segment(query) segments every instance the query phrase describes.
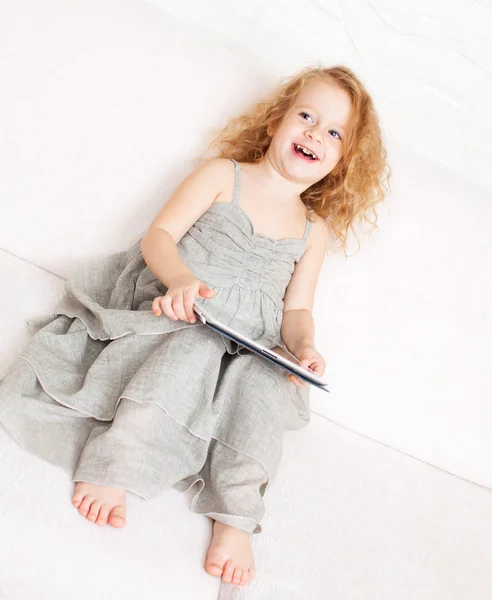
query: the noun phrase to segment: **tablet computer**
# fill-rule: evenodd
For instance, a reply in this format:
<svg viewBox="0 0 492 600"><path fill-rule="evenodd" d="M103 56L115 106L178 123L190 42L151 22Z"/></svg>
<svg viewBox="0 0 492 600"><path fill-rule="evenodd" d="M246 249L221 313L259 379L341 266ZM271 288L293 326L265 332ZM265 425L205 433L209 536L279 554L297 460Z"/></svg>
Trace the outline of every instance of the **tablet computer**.
<svg viewBox="0 0 492 600"><path fill-rule="evenodd" d="M194 311L201 322L240 345L262 357L285 369L301 379L329 393L328 382L318 376L310 369L306 369L294 355L280 346L270 349L260 344L237 331L221 323L214 318L205 314L200 308L194 305Z"/></svg>

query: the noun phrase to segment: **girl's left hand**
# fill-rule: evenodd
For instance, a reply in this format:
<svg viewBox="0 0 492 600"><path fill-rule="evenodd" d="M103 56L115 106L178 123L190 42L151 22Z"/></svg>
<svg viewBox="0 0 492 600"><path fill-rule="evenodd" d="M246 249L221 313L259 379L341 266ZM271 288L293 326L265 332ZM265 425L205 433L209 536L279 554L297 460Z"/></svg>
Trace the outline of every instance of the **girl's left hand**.
<svg viewBox="0 0 492 600"><path fill-rule="evenodd" d="M303 346L296 354L303 367L313 370L315 374L321 377L324 374L326 366L325 360L313 346ZM290 381L295 385L300 388L308 386L309 384L292 374L289 374Z"/></svg>

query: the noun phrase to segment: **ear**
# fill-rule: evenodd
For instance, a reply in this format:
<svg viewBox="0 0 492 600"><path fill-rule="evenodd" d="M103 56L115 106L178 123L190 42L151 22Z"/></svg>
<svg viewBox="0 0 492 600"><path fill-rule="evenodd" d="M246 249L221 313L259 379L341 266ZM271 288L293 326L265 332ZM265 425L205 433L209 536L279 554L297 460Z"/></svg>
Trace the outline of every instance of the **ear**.
<svg viewBox="0 0 492 600"><path fill-rule="evenodd" d="M275 130L271 123L267 127L267 134L269 137L273 137Z"/></svg>

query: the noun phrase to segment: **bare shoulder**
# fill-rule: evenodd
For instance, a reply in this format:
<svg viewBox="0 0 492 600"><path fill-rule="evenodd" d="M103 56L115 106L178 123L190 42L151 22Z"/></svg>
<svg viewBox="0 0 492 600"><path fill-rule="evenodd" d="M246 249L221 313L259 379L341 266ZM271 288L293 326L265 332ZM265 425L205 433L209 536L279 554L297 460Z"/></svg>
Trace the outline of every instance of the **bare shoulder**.
<svg viewBox="0 0 492 600"><path fill-rule="evenodd" d="M216 158L209 160L192 171L180 184L158 213L148 230L155 228L161 228L169 232L177 243L196 221L208 210L224 189L230 186L230 182L234 175L230 159Z"/></svg>
<svg viewBox="0 0 492 600"><path fill-rule="evenodd" d="M205 172L210 172L210 173L227 175L233 172L233 164L231 160L227 158L215 158L207 160L197 169L201 169Z"/></svg>
<svg viewBox="0 0 492 600"><path fill-rule="evenodd" d="M213 180L217 193L213 202L219 202L224 201L224 197L228 201L234 184L235 176L235 167L233 162L228 158L215 158L209 160L200 167L199 168L204 170L207 177Z"/></svg>
<svg viewBox="0 0 492 600"><path fill-rule="evenodd" d="M313 246L319 249L324 248L326 252L326 250L331 233L330 229L325 219L313 212L312 213L311 219L313 222L308 238L308 249Z"/></svg>

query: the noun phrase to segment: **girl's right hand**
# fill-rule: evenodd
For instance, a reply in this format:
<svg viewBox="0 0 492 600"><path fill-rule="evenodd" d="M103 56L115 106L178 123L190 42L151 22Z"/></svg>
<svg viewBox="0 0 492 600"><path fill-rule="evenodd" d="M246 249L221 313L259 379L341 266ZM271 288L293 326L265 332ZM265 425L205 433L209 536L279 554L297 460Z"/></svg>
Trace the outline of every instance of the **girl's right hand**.
<svg viewBox="0 0 492 600"><path fill-rule="evenodd" d="M163 313L172 320L178 320L178 319L192 323L196 322L196 317L193 308L194 302L197 295L209 299L213 297L216 292L191 274L186 274L178 277L171 282L165 295L154 298L152 309L155 315L159 316Z"/></svg>

